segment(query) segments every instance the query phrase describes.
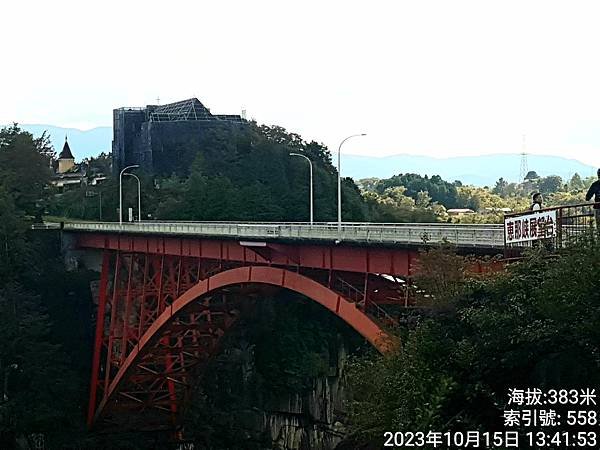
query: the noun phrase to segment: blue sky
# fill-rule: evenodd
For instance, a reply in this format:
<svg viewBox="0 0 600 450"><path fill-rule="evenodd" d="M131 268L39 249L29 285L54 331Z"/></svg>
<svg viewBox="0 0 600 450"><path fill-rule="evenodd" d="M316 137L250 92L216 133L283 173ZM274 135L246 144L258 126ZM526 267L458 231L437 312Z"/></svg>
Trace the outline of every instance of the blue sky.
<svg viewBox="0 0 600 450"><path fill-rule="evenodd" d="M216 113L238 113L243 109L261 123L278 124L335 148L346 135L365 131L369 136L348 142L343 149L348 153L382 155L405 153L431 155L436 157L522 151L524 134L527 152L567 156L600 166L600 66L598 54L600 3L592 1L484 1L478 0L428 1L260 1L199 2L179 1L22 1L3 4L0 39L10 51L10 62L0 70L0 122L42 123L81 128L110 125L113 107L145 105L160 97L162 103L196 96Z"/></svg>

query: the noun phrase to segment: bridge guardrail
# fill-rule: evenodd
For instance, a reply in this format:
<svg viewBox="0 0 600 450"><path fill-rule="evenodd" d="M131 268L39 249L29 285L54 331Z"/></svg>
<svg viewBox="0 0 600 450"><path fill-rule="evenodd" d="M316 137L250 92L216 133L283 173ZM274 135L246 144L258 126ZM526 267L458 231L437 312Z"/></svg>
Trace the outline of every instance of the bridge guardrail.
<svg viewBox="0 0 600 450"><path fill-rule="evenodd" d="M595 207L600 208L600 203L582 203L578 204L567 205L541 209L536 211L528 211L504 215L504 238L505 258L518 257L524 249L536 246L544 246L551 250L563 248L569 243L578 242L594 225L594 213Z"/></svg>
<svg viewBox="0 0 600 450"><path fill-rule="evenodd" d="M35 223L31 225L31 229L34 230L56 230L61 228L61 225L58 223Z"/></svg>
<svg viewBox="0 0 600 450"><path fill-rule="evenodd" d="M397 244L407 244L420 245L424 243L440 243L445 241L460 247L504 248L503 225L464 225L460 226L441 224L344 224L339 232L337 223L315 224L264 223L185 222L137 222L120 224L112 222L84 223L64 223L64 230L160 234L216 236L255 239L302 239L320 241L344 241L368 243Z"/></svg>

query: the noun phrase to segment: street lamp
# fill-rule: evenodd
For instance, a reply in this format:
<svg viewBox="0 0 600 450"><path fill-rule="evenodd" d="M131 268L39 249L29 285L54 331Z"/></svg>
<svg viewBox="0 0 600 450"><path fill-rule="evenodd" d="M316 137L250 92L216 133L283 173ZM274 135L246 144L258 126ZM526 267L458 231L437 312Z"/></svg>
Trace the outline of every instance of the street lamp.
<svg viewBox="0 0 600 450"><path fill-rule="evenodd" d="M340 144L338 148L338 168L337 166L338 174L338 237L341 242L342 211L341 206L341 200L342 196L341 191L341 149L343 144L348 140L354 137L366 136L366 133L360 133L362 134L357 134L346 137Z"/></svg>
<svg viewBox="0 0 600 450"><path fill-rule="evenodd" d="M129 176L133 177L137 180L138 188L138 222L141 222L141 216L142 218L141 211L141 183L139 177L138 178L135 174L129 173L124 173L125 176Z"/></svg>
<svg viewBox="0 0 600 450"><path fill-rule="evenodd" d="M314 217L313 214L314 207L313 186L313 168L312 161L306 156L302 154L298 153L290 153L290 156L296 156L301 157L307 160L309 164L310 174L310 223L312 226Z"/></svg>
<svg viewBox="0 0 600 450"><path fill-rule="evenodd" d="M123 174L126 170L139 167L139 165L131 165L122 169L119 176L119 222L121 226L123 222L122 219L122 178Z"/></svg>

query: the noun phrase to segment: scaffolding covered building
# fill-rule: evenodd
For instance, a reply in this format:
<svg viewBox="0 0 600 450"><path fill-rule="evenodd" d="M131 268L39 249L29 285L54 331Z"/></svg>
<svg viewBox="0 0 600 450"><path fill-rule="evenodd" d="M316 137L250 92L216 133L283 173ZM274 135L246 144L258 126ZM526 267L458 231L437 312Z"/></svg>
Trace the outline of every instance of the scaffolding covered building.
<svg viewBox="0 0 600 450"><path fill-rule="evenodd" d="M196 97L181 101L163 105L149 105L145 107L124 107L113 110L113 138L112 147L113 171L117 173L126 166L137 164L146 172L159 175L182 174L187 173L207 134L216 128L227 128L238 127L246 121L239 115L214 115Z"/></svg>

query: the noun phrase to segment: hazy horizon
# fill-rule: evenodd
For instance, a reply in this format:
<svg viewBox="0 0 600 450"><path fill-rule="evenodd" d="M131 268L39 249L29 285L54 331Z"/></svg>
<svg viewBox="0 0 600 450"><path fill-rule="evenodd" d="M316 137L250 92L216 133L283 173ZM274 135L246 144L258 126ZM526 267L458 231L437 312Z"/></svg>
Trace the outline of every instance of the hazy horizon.
<svg viewBox="0 0 600 450"><path fill-rule="evenodd" d="M436 156L427 154L420 154L406 150L397 153L383 154L378 154L360 153L360 149L353 149L346 151L344 150L343 154L382 159L397 156L402 156L425 157L442 160L457 158L485 156L510 155L514 156L518 155L522 155L523 151L505 152L482 153L476 154L463 155L457 154ZM97 126L89 128L66 127L50 124L32 123L28 124L24 123L18 123L19 126L25 129L31 127L37 127L42 128L47 127L51 127L85 133L97 130L103 130L110 129L112 133L112 126ZM556 155L540 153L536 154L530 153L525 153L529 156L558 156L570 160L582 162L580 159L566 155ZM56 140L55 146L60 150L62 143L59 136L52 140ZM0 127L9 126L11 124L0 124ZM335 149L329 148L333 155ZM106 151L112 151L108 147ZM287 130L293 133L294 130ZM359 150L358 154L354 151Z"/></svg>
<svg viewBox="0 0 600 450"><path fill-rule="evenodd" d="M463 183L481 186L492 185L501 177L509 181L517 181L520 175L521 155L517 153L500 153L465 156L445 155L433 156L404 152L393 155L360 155L344 152L342 156L342 174L357 179L374 177L387 178L400 173L417 173L423 175L439 175L447 181L461 180ZM71 150L77 161L90 156L95 156L104 151L109 151L112 138L112 127L99 127L87 131L59 128L49 125L34 125L22 124L23 128L38 136L45 130L49 131L56 150L60 151L63 145L65 135L68 135ZM529 169L537 171L541 176L558 175L567 180L576 172L584 177L596 174L596 168L586 164L568 155L564 157L548 155L528 155ZM337 156L332 152L334 164Z"/></svg>
<svg viewBox="0 0 600 450"><path fill-rule="evenodd" d="M49 124L83 129L111 125L113 108L124 106L142 106L197 97L215 113L238 114L243 110L260 123L280 125L309 139L323 142L334 152L342 139L350 134L366 132L368 136L346 142L344 153L382 156L407 152L437 157L526 152L530 154L566 155L595 166L600 165L600 65L594 56L600 33L596 23L600 7L596 2L502 1L457 0L452 2L381 1L369 6L361 2L303 2L301 6L272 1L194 4L175 0L169 4L107 1L97 5L93 18L73 1L40 2L30 0L5 4L3 12L10 18L0 30L0 39L17 44L19 51L10 56L16 70L4 71L0 85L0 123ZM152 39L156 33L178 39Z"/></svg>

